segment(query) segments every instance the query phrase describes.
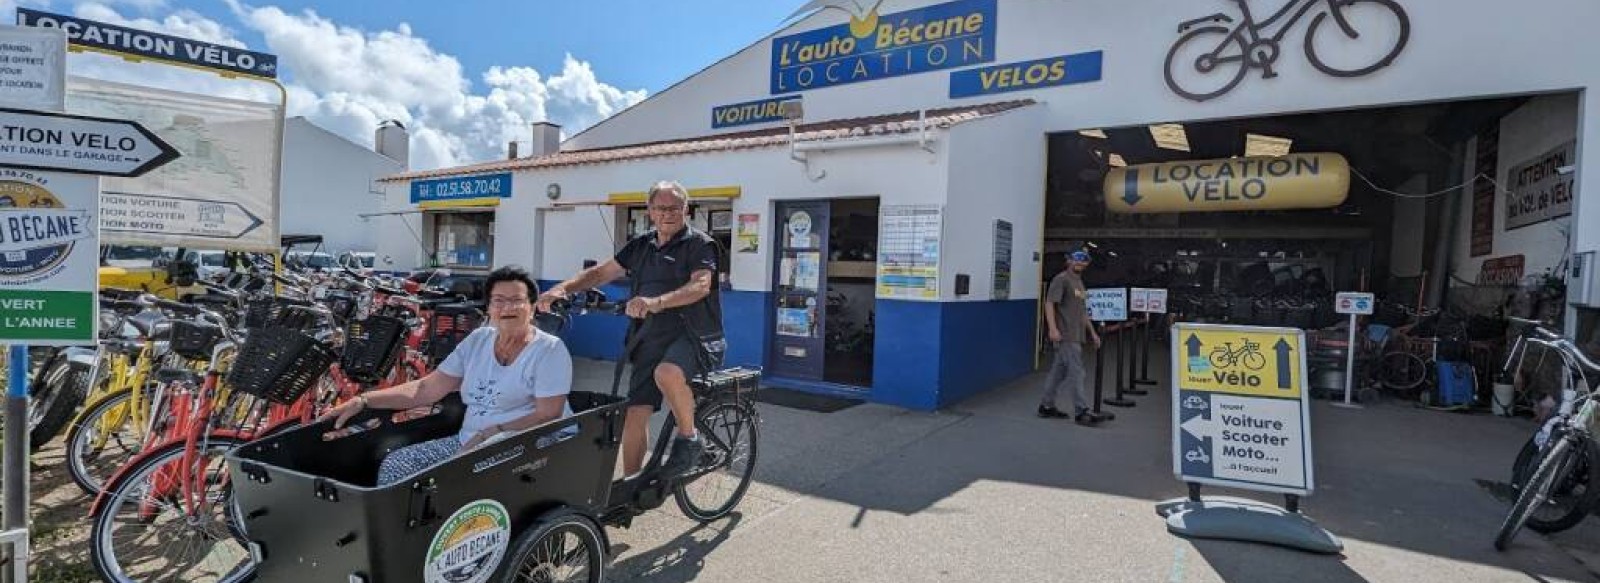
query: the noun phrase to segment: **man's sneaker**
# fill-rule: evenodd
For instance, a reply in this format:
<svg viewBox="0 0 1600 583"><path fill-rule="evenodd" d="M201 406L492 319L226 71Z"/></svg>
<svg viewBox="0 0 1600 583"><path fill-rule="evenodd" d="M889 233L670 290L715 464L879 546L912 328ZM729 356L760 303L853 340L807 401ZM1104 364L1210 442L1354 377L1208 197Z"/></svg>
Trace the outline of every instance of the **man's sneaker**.
<svg viewBox="0 0 1600 583"><path fill-rule="evenodd" d="M1067 418L1071 416L1065 412L1060 410L1053 406L1047 406L1041 405L1038 409L1037 413L1040 418Z"/></svg>
<svg viewBox="0 0 1600 583"><path fill-rule="evenodd" d="M669 457L660 468L660 475L665 478L676 478L694 469L703 454L704 448L703 442L699 440L690 440L676 435L670 448Z"/></svg>

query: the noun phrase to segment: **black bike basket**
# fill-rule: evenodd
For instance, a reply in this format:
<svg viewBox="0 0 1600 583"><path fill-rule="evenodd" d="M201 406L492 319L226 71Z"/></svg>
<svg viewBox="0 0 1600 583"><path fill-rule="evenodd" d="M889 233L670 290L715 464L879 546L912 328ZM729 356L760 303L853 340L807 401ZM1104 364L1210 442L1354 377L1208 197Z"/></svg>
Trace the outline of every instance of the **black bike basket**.
<svg viewBox="0 0 1600 583"><path fill-rule="evenodd" d="M483 324L483 313L471 304L459 303L439 305L435 308L429 323L429 335L425 352L430 363L435 366L443 362L459 343L474 330Z"/></svg>
<svg viewBox="0 0 1600 583"><path fill-rule="evenodd" d="M311 306L312 302L280 297L267 297L250 301L247 305L244 321L244 327L251 330L272 326L294 328L303 328L308 326L307 322L314 322L314 318L308 316L306 310L290 310L291 306L305 308Z"/></svg>
<svg viewBox="0 0 1600 583"><path fill-rule="evenodd" d="M346 328L347 332L340 367L344 374L357 382L366 383L376 383L387 377L397 360L400 346L406 336L407 326L403 320L390 316L374 315L362 320L352 321Z"/></svg>
<svg viewBox="0 0 1600 583"><path fill-rule="evenodd" d="M209 360L212 356L212 352L223 336L221 328L212 323L183 320L171 320L170 325L170 346L172 351L185 358L195 360Z"/></svg>
<svg viewBox="0 0 1600 583"><path fill-rule="evenodd" d="M294 329L278 327L267 327L252 331L248 340L241 349L227 377L227 382L235 391L255 396L277 404L290 404L300 398L331 366L336 358L334 352L312 337Z"/></svg>

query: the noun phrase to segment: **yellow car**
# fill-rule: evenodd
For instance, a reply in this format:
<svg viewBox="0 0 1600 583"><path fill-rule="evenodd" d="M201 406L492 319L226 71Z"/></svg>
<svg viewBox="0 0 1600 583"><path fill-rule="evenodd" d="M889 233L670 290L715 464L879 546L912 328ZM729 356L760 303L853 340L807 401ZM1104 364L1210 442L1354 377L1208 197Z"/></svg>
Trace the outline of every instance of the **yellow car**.
<svg viewBox="0 0 1600 583"><path fill-rule="evenodd" d="M99 287L135 290L141 290L166 299L179 300L186 294L205 294L205 288L196 284L197 268L189 262L173 262L158 248L146 247L102 246L99 266Z"/></svg>

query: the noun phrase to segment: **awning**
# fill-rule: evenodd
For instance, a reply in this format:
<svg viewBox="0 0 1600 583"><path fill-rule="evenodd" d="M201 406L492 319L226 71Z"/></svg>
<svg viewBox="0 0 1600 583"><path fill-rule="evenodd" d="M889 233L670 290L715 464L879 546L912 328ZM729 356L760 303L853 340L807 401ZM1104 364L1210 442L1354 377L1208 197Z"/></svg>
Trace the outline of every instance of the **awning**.
<svg viewBox="0 0 1600 583"><path fill-rule="evenodd" d="M730 200L741 196L741 186L722 186L720 187L692 188L688 190L690 201L713 199ZM606 203L611 204L642 204L646 202L646 192L641 191L623 192L608 194Z"/></svg>

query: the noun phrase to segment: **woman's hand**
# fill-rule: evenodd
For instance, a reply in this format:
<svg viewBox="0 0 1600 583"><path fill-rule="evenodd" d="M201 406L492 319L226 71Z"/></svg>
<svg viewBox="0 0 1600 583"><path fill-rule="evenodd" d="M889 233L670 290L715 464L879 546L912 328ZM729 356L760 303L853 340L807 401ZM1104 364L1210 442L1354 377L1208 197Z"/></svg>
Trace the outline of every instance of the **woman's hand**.
<svg viewBox="0 0 1600 583"><path fill-rule="evenodd" d="M461 448L462 451L467 451L475 448L481 445L487 440L503 432L501 424L496 424L495 426L481 430L465 443Z"/></svg>
<svg viewBox="0 0 1600 583"><path fill-rule="evenodd" d="M316 419L313 423L320 423L330 418L336 418L334 429L341 429L349 419L367 408L367 398L364 394L358 396L330 409Z"/></svg>

